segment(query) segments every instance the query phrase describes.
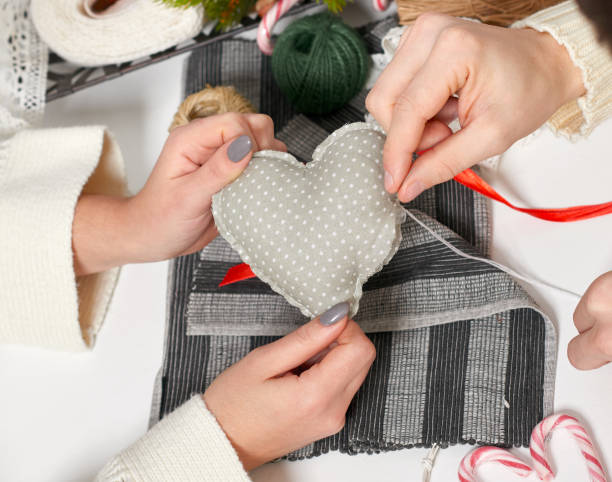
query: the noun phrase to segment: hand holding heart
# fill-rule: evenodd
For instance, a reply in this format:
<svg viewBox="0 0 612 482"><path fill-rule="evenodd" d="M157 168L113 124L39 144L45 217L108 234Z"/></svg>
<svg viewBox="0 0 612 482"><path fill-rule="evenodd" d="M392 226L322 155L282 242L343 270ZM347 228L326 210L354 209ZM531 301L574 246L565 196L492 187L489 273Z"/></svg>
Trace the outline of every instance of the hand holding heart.
<svg viewBox="0 0 612 482"><path fill-rule="evenodd" d="M530 29L513 29L491 26L434 13L422 14L405 32L393 59L379 78L368 96L366 103L368 109L389 135L385 145L384 165L387 173L385 184L389 192L397 193L403 202L410 201L427 188L453 178L458 173L491 156L502 153L517 140L538 128L562 105L584 94L581 72L573 63L567 51L550 35ZM412 156L427 135L433 131L444 134L444 139L412 164ZM453 135L445 124L458 116L462 129Z"/></svg>
<svg viewBox="0 0 612 482"><path fill-rule="evenodd" d="M356 392L363 382L375 357L375 348L356 323L347 319L348 304L342 303L323 315L304 325L294 332L270 344L257 348L217 377L203 395L205 402L230 440L244 466L248 470L300 448L314 441L336 433L343 427L347 408Z"/></svg>
<svg viewBox="0 0 612 482"><path fill-rule="evenodd" d="M254 152L264 149L287 150L283 143L275 139L272 120L268 116L257 114L237 114L231 113L196 120L171 132L163 148L156 165L142 190L135 196L128 198L115 198L108 196L82 195L77 205L73 227L73 246L77 276L97 272L128 263L157 261L195 252L216 237L217 233L210 208L212 195L239 176L249 162Z"/></svg>

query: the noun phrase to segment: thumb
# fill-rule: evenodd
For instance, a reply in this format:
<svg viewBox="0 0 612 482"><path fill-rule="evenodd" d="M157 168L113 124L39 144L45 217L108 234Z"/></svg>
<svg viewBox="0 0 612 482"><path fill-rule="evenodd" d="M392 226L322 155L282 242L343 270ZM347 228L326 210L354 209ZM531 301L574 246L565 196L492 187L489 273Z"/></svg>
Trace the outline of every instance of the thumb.
<svg viewBox="0 0 612 482"><path fill-rule="evenodd" d="M312 320L286 336L274 342L256 349L248 355L249 362L258 375L267 379L281 375L299 366L329 346L342 332L346 326L349 307L348 302L343 302L334 306L318 317Z"/></svg>
<svg viewBox="0 0 612 482"><path fill-rule="evenodd" d="M211 197L227 185L233 181L241 174L248 164L252 156L254 148L254 141L247 135L241 135L226 143L219 148L203 165L190 175L190 183L192 183L194 200L198 205L209 202Z"/></svg>
<svg viewBox="0 0 612 482"><path fill-rule="evenodd" d="M422 155L416 160L398 192L399 199L403 202L408 202L414 199L424 190L451 179L459 173L485 159L505 150L505 145L502 149L500 140L487 135L489 128L485 127L483 122L473 122L440 142Z"/></svg>

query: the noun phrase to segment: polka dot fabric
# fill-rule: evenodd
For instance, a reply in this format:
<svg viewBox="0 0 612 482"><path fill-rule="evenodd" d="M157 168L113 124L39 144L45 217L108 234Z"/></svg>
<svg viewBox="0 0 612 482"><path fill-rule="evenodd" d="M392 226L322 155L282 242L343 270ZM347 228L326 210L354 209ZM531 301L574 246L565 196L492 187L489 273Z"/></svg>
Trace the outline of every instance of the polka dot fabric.
<svg viewBox="0 0 612 482"><path fill-rule="evenodd" d="M339 302L348 301L351 306L351 317L357 312L363 283L386 264L397 251L401 238L401 224L405 218L405 213L396 198L384 191L382 153L385 136L380 128L367 123L354 123L338 129L315 149L312 162L303 165L290 154L274 151L257 152L241 176L213 197L213 213L219 232L251 267L253 272L307 316L314 317Z"/></svg>

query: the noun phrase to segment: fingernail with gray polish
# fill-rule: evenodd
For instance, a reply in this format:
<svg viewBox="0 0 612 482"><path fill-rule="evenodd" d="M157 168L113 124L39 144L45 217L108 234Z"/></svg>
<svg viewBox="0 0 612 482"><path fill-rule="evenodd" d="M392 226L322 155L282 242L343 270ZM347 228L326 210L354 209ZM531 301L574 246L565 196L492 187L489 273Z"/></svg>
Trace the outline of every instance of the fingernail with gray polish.
<svg viewBox="0 0 612 482"><path fill-rule="evenodd" d="M251 151L252 147L252 142L249 136L243 135L233 141L229 146L227 150L227 154L229 159L233 162L239 162Z"/></svg>
<svg viewBox="0 0 612 482"><path fill-rule="evenodd" d="M348 315L349 309L349 302L341 302L332 307L325 312L320 316L320 323L325 326L329 326L341 320Z"/></svg>

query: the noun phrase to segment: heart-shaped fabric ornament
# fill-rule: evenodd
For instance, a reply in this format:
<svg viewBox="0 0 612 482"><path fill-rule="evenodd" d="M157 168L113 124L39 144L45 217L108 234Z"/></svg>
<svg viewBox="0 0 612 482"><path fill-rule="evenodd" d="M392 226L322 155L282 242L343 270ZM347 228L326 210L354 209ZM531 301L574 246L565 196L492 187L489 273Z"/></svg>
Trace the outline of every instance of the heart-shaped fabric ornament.
<svg viewBox="0 0 612 482"><path fill-rule="evenodd" d="M391 260L401 242L401 224L405 218L405 213L398 200L384 189L382 155L385 135L378 126L365 123L353 123L338 129L315 149L311 163L303 164L290 154L274 151L257 152L241 176L214 196L212 210L219 232L250 266L253 272L306 316L314 317L339 302L349 301L351 317L357 312L364 282Z"/></svg>

